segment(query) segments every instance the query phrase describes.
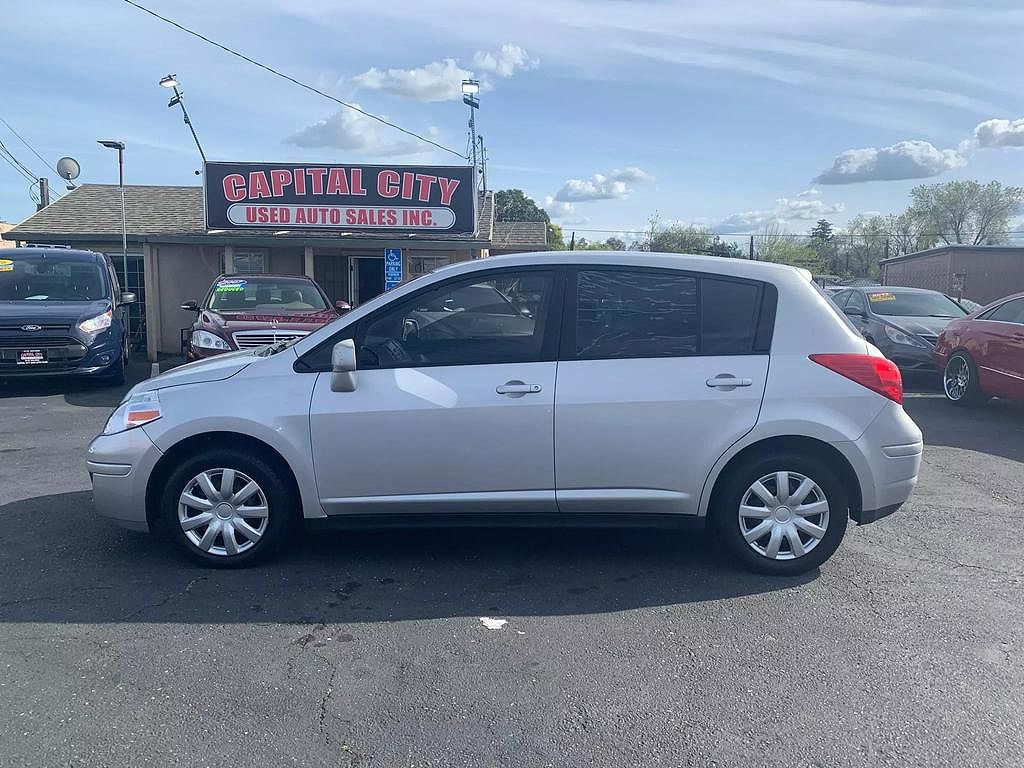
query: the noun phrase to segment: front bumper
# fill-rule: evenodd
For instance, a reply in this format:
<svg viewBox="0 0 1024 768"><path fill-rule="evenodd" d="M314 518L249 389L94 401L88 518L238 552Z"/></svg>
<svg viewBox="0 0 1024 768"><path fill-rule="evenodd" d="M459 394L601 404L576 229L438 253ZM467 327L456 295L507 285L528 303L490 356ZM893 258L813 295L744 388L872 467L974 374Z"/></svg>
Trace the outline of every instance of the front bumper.
<svg viewBox="0 0 1024 768"><path fill-rule="evenodd" d="M48 340L43 340L37 345L47 351L48 360L45 364L17 365L15 356L19 349L34 347L32 343L22 342L19 347L4 347L0 352L0 378L25 378L62 376L85 377L103 377L121 365L122 347L120 339L110 338L99 340L90 345L77 339L69 337L67 343L61 346L55 346ZM56 350L62 350L59 355L55 354Z"/></svg>
<svg viewBox="0 0 1024 768"><path fill-rule="evenodd" d="M150 476L157 462L163 454L150 439L142 427L111 435L100 435L93 440L88 449L87 465L93 487L94 506L98 514L128 529L143 531L149 531L146 503L146 493Z"/></svg>
<svg viewBox="0 0 1024 768"><path fill-rule="evenodd" d="M878 348L886 357L895 363L902 372L933 372L937 371L932 349L892 343Z"/></svg>

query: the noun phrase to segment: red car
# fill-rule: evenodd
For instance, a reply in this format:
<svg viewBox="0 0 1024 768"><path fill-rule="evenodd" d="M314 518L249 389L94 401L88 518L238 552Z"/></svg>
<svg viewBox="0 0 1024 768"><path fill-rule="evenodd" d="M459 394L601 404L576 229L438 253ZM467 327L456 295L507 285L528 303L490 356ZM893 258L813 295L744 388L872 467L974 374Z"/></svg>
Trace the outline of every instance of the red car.
<svg viewBox="0 0 1024 768"><path fill-rule="evenodd" d="M983 401L994 396L1024 400L1024 292L997 301L967 316L951 321L938 337L933 354L937 367L943 371L943 389L948 400L956 404L966 404Z"/></svg>
<svg viewBox="0 0 1024 768"><path fill-rule="evenodd" d="M328 297L318 284L308 277L262 274L222 275L215 280L202 304L190 300L182 304L181 309L198 313L187 339L185 353L189 361L243 349L260 347L283 341L293 341L332 321L350 308L347 302L339 301L332 307Z"/></svg>

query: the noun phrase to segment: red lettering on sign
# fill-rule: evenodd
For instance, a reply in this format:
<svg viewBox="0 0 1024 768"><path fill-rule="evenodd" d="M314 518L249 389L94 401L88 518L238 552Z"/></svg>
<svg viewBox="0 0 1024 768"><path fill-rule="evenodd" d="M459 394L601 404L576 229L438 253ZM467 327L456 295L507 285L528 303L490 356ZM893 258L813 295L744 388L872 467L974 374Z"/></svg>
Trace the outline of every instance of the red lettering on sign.
<svg viewBox="0 0 1024 768"><path fill-rule="evenodd" d="M364 209L358 209L357 220L357 225L367 225L368 223L367 211Z"/></svg>
<svg viewBox="0 0 1024 768"><path fill-rule="evenodd" d="M443 177L438 177L438 182L441 193L441 197L440 204L448 207L456 190L460 183L460 180Z"/></svg>
<svg viewBox="0 0 1024 768"><path fill-rule="evenodd" d="M295 224L306 224L306 209L301 207L296 209L295 220Z"/></svg>
<svg viewBox="0 0 1024 768"><path fill-rule="evenodd" d="M390 170L383 170L378 173L377 187L378 193L381 197L390 198L397 196L399 193L399 175L396 171Z"/></svg>
<svg viewBox="0 0 1024 768"><path fill-rule="evenodd" d="M329 173L326 191L326 194L340 194L349 195L349 190L348 179L347 179L343 168L331 168Z"/></svg>
<svg viewBox="0 0 1024 768"><path fill-rule="evenodd" d="M422 210L421 219L422 226L428 227L432 225L432 212L428 209Z"/></svg>
<svg viewBox="0 0 1024 768"><path fill-rule="evenodd" d="M334 225L340 224L341 218L340 210L336 208L331 208L333 209L329 209L330 223Z"/></svg>
<svg viewBox="0 0 1024 768"><path fill-rule="evenodd" d="M364 196L367 194L362 181L362 168L350 168L351 184L351 194L354 195Z"/></svg>
<svg viewBox="0 0 1024 768"><path fill-rule="evenodd" d="M327 208L320 208L316 210L318 210L320 218L318 222L324 224L328 222L329 212Z"/></svg>
<svg viewBox="0 0 1024 768"><path fill-rule="evenodd" d="M357 218L357 213L356 209L348 208L346 211L346 223L349 225L355 225Z"/></svg>
<svg viewBox="0 0 1024 768"><path fill-rule="evenodd" d="M419 211L414 209L403 209L403 225L408 226L418 226L420 222L420 218Z"/></svg>
<svg viewBox="0 0 1024 768"><path fill-rule="evenodd" d="M395 209L388 209L386 212L386 223L391 226L395 226L397 223L397 215Z"/></svg>
<svg viewBox="0 0 1024 768"><path fill-rule="evenodd" d="M327 173L327 168L306 168L306 174L311 178L311 184L312 194L317 195L322 195L324 191L324 178Z"/></svg>
<svg viewBox="0 0 1024 768"><path fill-rule="evenodd" d="M411 172L403 172L402 177L402 190L401 197L405 200L411 200L413 197L413 189L415 177L415 174Z"/></svg>
<svg viewBox="0 0 1024 768"><path fill-rule="evenodd" d="M294 191L296 195L306 195L306 179L304 171L301 167L294 170L293 177Z"/></svg>
<svg viewBox="0 0 1024 768"><path fill-rule="evenodd" d="M271 189L265 172L251 172L249 175L249 199L266 198L271 197Z"/></svg>
<svg viewBox="0 0 1024 768"><path fill-rule="evenodd" d="M281 197L284 192L284 187L292 185L292 174L290 170L284 169L275 169L270 171L270 177L272 193L274 197Z"/></svg>
<svg viewBox="0 0 1024 768"><path fill-rule="evenodd" d="M246 219L247 223L256 223L256 208L253 206L246 206L245 211Z"/></svg>
<svg viewBox="0 0 1024 768"><path fill-rule="evenodd" d="M245 187L245 180L243 176L239 174L230 174L225 176L222 183L225 199L231 202L237 202L245 198L246 194Z"/></svg>
<svg viewBox="0 0 1024 768"><path fill-rule="evenodd" d="M416 174L416 179L419 185L419 190L418 199L422 202L430 202L431 187L437 180L437 176L426 174Z"/></svg>

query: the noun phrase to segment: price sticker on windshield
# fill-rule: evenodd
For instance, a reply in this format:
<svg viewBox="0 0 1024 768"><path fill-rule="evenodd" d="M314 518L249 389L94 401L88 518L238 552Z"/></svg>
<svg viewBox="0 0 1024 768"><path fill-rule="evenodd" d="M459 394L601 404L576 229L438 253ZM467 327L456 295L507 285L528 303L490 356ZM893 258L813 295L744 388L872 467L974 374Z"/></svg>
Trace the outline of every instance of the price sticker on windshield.
<svg viewBox="0 0 1024 768"><path fill-rule="evenodd" d="M8 259L0 259L0 272L9 272L13 271L14 267L13 261Z"/></svg>
<svg viewBox="0 0 1024 768"><path fill-rule="evenodd" d="M895 301L896 297L894 293L888 292L883 293L869 293L868 296L870 302L876 302Z"/></svg>
<svg viewBox="0 0 1024 768"><path fill-rule="evenodd" d="M218 292L231 292L244 291L247 284L247 280L241 279L226 279L218 282L215 291Z"/></svg>

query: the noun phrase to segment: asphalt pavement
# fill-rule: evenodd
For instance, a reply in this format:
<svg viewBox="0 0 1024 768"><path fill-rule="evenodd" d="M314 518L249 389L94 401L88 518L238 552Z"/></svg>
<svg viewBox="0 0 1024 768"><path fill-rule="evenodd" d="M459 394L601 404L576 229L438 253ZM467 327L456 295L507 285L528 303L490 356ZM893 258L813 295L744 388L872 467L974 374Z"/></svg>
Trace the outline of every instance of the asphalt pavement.
<svg viewBox="0 0 1024 768"><path fill-rule="evenodd" d="M500 530L317 532L262 569L232 572L208 571L188 563L157 538L122 531L93 516L83 449L124 391L0 383L0 765L21 766L611 766L1020 766L1024 759L1024 407L995 402L976 410L955 409L929 390L908 396L907 409L923 428L927 444L920 484L911 502L896 515L871 526L851 527L840 551L821 570L799 578L767 578L739 571L705 532Z"/></svg>

